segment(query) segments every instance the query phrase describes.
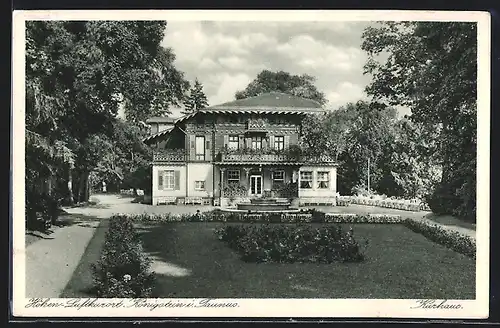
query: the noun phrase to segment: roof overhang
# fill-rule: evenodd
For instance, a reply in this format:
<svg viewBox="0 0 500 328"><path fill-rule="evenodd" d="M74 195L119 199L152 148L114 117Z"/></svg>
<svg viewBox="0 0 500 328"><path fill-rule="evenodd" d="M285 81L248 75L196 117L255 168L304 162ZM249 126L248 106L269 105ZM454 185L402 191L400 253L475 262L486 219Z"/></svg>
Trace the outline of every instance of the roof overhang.
<svg viewBox="0 0 500 328"><path fill-rule="evenodd" d="M174 122L177 123L184 121L197 115L198 114L284 114L301 115L316 114L320 114L325 112L325 108L307 108L285 107L273 107L255 106L247 107L237 106L231 107L227 106L216 106L204 109L201 109L194 113L189 114L179 118Z"/></svg>
<svg viewBox="0 0 500 328"><path fill-rule="evenodd" d="M150 136L143 139L144 144L145 143L148 143L153 141L157 139L170 133L174 128L174 126L170 127L168 127L168 128Z"/></svg>

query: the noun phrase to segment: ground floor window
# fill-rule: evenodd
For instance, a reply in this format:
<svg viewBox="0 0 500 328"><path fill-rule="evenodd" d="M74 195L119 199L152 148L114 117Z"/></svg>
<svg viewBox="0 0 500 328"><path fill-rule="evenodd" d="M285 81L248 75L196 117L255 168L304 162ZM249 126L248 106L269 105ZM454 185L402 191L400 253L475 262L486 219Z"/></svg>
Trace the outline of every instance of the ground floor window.
<svg viewBox="0 0 500 328"><path fill-rule="evenodd" d="M317 178L318 184L318 189L328 189L329 187L329 172L325 171L327 172L318 172Z"/></svg>
<svg viewBox="0 0 500 328"><path fill-rule="evenodd" d="M195 181L195 190L199 190L201 191L205 190L205 181L201 181L202 180L198 181Z"/></svg>
<svg viewBox="0 0 500 328"><path fill-rule="evenodd" d="M285 175L284 171L280 170L278 171L273 171L272 173L272 177L273 187L275 187L282 186L285 182Z"/></svg>
<svg viewBox="0 0 500 328"><path fill-rule="evenodd" d="M312 188L313 178L313 172L311 171L301 171L300 174L300 188L305 189L310 189Z"/></svg>
<svg viewBox="0 0 500 328"><path fill-rule="evenodd" d="M240 171L238 170L228 170L227 175L228 184L229 183L239 183L240 179Z"/></svg>
<svg viewBox="0 0 500 328"><path fill-rule="evenodd" d="M165 183L164 185L166 190L173 190L175 187L175 171L171 170L167 170L166 172L165 170Z"/></svg>

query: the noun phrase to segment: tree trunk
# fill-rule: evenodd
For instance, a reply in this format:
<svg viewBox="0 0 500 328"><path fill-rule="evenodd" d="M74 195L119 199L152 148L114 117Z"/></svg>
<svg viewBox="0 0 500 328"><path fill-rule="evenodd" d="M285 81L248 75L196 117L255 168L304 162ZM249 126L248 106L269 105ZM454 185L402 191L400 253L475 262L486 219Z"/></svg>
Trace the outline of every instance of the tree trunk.
<svg viewBox="0 0 500 328"><path fill-rule="evenodd" d="M88 201L90 197L89 179L90 172L86 172L84 182L85 180L84 189L84 201Z"/></svg>
<svg viewBox="0 0 500 328"><path fill-rule="evenodd" d="M85 199L85 194L84 196L85 190L85 172L82 172L79 177L78 186L78 193L77 191L78 197L77 202L79 203L84 201Z"/></svg>
<svg viewBox="0 0 500 328"><path fill-rule="evenodd" d="M69 205L73 205L75 201L73 193L73 185L72 170L70 166L68 169L68 180L67 184L68 190L68 199Z"/></svg>

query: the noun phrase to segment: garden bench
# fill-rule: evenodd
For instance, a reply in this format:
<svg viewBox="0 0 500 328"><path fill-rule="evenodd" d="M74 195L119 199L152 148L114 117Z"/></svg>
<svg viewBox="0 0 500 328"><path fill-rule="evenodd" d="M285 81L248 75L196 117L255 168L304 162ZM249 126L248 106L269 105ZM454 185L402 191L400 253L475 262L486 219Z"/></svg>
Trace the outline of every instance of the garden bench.
<svg viewBox="0 0 500 328"><path fill-rule="evenodd" d="M203 205L203 201L201 197L187 197L185 201L186 204L190 204L194 205L196 204Z"/></svg>
<svg viewBox="0 0 500 328"><path fill-rule="evenodd" d="M157 204L159 205L176 204L176 197L162 197L157 200Z"/></svg>

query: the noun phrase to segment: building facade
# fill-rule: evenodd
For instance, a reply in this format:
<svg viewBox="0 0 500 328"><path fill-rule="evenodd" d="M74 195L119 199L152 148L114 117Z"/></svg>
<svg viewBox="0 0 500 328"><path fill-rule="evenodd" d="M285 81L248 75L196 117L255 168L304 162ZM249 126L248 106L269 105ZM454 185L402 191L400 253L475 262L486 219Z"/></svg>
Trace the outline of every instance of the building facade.
<svg viewBox="0 0 500 328"><path fill-rule="evenodd" d="M151 118L147 123L151 125L152 134L144 140L155 149L152 164L152 201L154 205L170 203L182 204L187 203L213 204L223 207L232 207L241 202L248 202L253 198L285 198L298 205L310 203L335 205L337 166L334 160L328 157L314 158L303 156L299 146L302 121L305 115L314 115L323 111L321 105L311 100L280 93L269 93L260 96L238 100L204 109L177 119L165 118Z"/></svg>

